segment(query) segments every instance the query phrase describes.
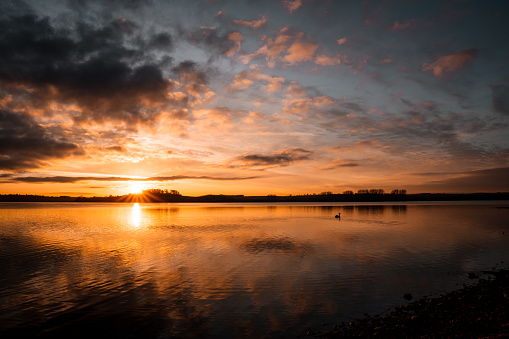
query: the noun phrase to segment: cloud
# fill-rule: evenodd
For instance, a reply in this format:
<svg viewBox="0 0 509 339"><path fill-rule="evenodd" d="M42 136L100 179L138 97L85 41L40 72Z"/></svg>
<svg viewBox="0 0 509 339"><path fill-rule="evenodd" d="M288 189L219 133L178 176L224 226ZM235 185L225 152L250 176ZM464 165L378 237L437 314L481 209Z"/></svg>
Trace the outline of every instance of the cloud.
<svg viewBox="0 0 509 339"><path fill-rule="evenodd" d="M332 98L328 96L324 95L312 97L305 91L295 82L291 82L291 83L286 89L286 99L282 101L284 105L283 112L288 113L304 116L306 116L310 113L313 113L313 117L314 115L322 113L320 109L326 106L336 106L336 101Z"/></svg>
<svg viewBox="0 0 509 339"><path fill-rule="evenodd" d="M505 115L509 115L509 86L504 84L497 85L491 85L492 95L492 101L493 107L497 113L503 114Z"/></svg>
<svg viewBox="0 0 509 339"><path fill-rule="evenodd" d="M234 54L239 52L241 48L241 43L244 39L244 37L238 32L233 32L227 35L227 39L233 41L235 44L232 48L225 53L226 56L233 56Z"/></svg>
<svg viewBox="0 0 509 339"><path fill-rule="evenodd" d="M110 151L119 152L123 153L127 151L127 149L125 147L121 146L108 146L110 147L106 147L105 150Z"/></svg>
<svg viewBox="0 0 509 339"><path fill-rule="evenodd" d="M339 56L337 57L332 58L325 55L317 55L314 60L315 63L322 66L329 66L338 65L341 63L341 59Z"/></svg>
<svg viewBox="0 0 509 339"><path fill-rule="evenodd" d="M84 154L83 150L77 145L55 135L39 124L31 117L24 113L16 113L6 110L0 110L0 169L5 170L23 170L40 167L52 160L61 159L75 155L80 155Z"/></svg>
<svg viewBox="0 0 509 339"><path fill-rule="evenodd" d="M267 17L262 15L259 19L251 20L252 21L242 20L233 20L233 23L237 25L241 25L253 28L254 29L258 29L265 25L268 19Z"/></svg>
<svg viewBox="0 0 509 339"><path fill-rule="evenodd" d="M469 49L457 53L443 56L440 57L435 61L431 63L424 63L422 67L422 72L428 71L432 71L435 77L440 77L445 76L445 73L450 73L455 71L464 67L477 55L478 51L477 49Z"/></svg>
<svg viewBox="0 0 509 339"><path fill-rule="evenodd" d="M244 38L240 33L236 31L225 33L215 27L209 27L203 26L198 29L188 31L180 27L179 35L189 42L198 46L201 48L205 48L210 56L210 60L223 55L230 57L240 50L240 45Z"/></svg>
<svg viewBox="0 0 509 339"><path fill-rule="evenodd" d="M342 168L355 167L360 166L360 164L356 162L349 162L344 159L340 158L335 160L331 163L326 165L325 167L321 168L321 170L332 170Z"/></svg>
<svg viewBox="0 0 509 339"><path fill-rule="evenodd" d="M500 167L498 168L494 168L464 172L453 178L428 182L418 186L416 189L446 192L509 192L509 171L509 167Z"/></svg>
<svg viewBox="0 0 509 339"><path fill-rule="evenodd" d="M313 58L319 45L315 43L307 41L305 33L293 31L287 26L281 28L279 32L277 32L275 37L269 37L264 34L261 38L263 46L253 53L244 57L244 63L247 63L253 59L260 58L264 58L269 68L275 68L277 61L281 62L285 65L290 65L294 66L309 61L313 61Z"/></svg>
<svg viewBox="0 0 509 339"><path fill-rule="evenodd" d="M207 86L208 82L208 78L205 72L199 69L196 63L191 61L184 61L175 66L172 70L177 77L178 81L174 83L174 93L168 93L168 97L173 99L175 103L186 101L184 102L190 107L194 107L208 101L216 95Z"/></svg>
<svg viewBox="0 0 509 339"><path fill-rule="evenodd" d="M401 23L400 24L397 20L390 28L390 30L404 30L410 28L413 23L413 21L409 19L408 19Z"/></svg>
<svg viewBox="0 0 509 339"><path fill-rule="evenodd" d="M163 75L163 71L158 65L158 60L167 63L169 58L158 59L155 53L164 53L173 48L172 36L165 33L159 33L143 38L135 33L139 28L133 23L124 19L117 19L104 26L94 26L80 22L74 26L65 30L55 28L48 18L39 18L33 14L0 20L0 51L0 83L5 90L18 93L24 96L27 103L46 106L55 103L76 104L80 109L73 117L78 122L94 121L98 122L111 121L124 122L128 124L151 123L164 107L171 103L166 94L173 89L173 82Z"/></svg>
<svg viewBox="0 0 509 339"><path fill-rule="evenodd" d="M283 111L288 113L305 115L313 110L313 111L323 106L335 106L335 101L331 98L327 96L323 95L324 96L309 98L293 98L284 100L284 104Z"/></svg>
<svg viewBox="0 0 509 339"><path fill-rule="evenodd" d="M195 124L199 126L204 130L205 130L209 133L213 132L224 133L225 131L234 127L234 121L240 118L243 114L238 111L232 110L226 107L217 107L213 109L202 109L193 111L193 115L195 118Z"/></svg>
<svg viewBox="0 0 509 339"><path fill-rule="evenodd" d="M268 154L249 154L237 157L230 161L230 167L262 167L283 166L287 166L295 162L301 161L308 160L313 152L309 151L299 148L292 148L279 151L274 153Z"/></svg>
<svg viewBox="0 0 509 339"><path fill-rule="evenodd" d="M337 40L337 44L340 45L345 44L347 42L347 38L345 37Z"/></svg>
<svg viewBox="0 0 509 339"><path fill-rule="evenodd" d="M294 65L308 61L312 61L315 53L318 47L318 44L298 40L294 42L287 51L287 54L282 59L291 65Z"/></svg>
<svg viewBox="0 0 509 339"><path fill-rule="evenodd" d="M238 74L234 77L233 82L229 87L230 90L244 90L248 88L252 85L257 81L261 81L265 83L264 90L267 94L271 94L280 91L283 84L284 84L285 78L272 76L263 73L258 69L254 69L252 72L245 69Z"/></svg>
<svg viewBox="0 0 509 339"><path fill-rule="evenodd" d="M288 9L290 14L291 14L303 5L301 0L283 0L282 2L284 7L285 7Z"/></svg>
<svg viewBox="0 0 509 339"><path fill-rule="evenodd" d="M144 178L115 177L117 176L107 177L81 176L82 177L64 176L38 177L29 176L31 177L18 177L10 179L14 182L37 183L72 183L92 181L103 181L107 182L126 181L165 181L188 180L196 180L194 179L204 180L225 181L248 180L258 178L257 176L245 177L223 177L201 176L195 176L177 175L175 176L160 176Z"/></svg>

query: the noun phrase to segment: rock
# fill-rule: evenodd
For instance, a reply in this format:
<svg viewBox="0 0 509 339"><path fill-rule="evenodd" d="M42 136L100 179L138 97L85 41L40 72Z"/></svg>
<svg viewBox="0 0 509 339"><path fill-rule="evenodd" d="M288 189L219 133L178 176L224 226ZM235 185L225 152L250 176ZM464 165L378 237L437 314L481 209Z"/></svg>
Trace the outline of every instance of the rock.
<svg viewBox="0 0 509 339"><path fill-rule="evenodd" d="M404 293L403 298L409 301L414 297L412 295L408 293L409 294L405 294Z"/></svg>

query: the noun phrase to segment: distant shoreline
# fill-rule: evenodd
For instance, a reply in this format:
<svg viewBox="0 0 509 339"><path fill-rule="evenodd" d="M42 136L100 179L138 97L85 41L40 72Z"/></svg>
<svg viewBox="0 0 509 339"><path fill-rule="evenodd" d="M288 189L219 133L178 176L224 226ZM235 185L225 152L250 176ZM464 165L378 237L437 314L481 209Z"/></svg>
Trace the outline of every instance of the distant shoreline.
<svg viewBox="0 0 509 339"><path fill-rule="evenodd" d="M468 201L479 200L483 201L490 200L509 200L509 192L501 192L499 193L477 193L459 194L437 193L403 194L338 194L316 195L298 195L278 196L274 195L264 196L222 195L208 195L195 197L172 194L149 195L145 194L131 194L120 196L92 197L81 197L61 196L57 197L38 195L28 195L14 194L0 195L0 202L126 202L169 203L277 203L302 202L401 202L399 203L422 201Z"/></svg>

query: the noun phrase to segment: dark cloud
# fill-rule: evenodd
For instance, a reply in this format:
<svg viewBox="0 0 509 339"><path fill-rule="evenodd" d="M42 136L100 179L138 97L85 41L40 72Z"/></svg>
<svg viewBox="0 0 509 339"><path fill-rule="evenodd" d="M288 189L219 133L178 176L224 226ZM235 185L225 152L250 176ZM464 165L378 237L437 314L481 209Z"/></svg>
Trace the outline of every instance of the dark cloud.
<svg viewBox="0 0 509 339"><path fill-rule="evenodd" d="M105 150L109 151L122 152L126 152L127 150L122 146L109 146L111 147L106 147Z"/></svg>
<svg viewBox="0 0 509 339"><path fill-rule="evenodd" d="M415 173L410 173L411 175L422 176L436 176L451 175L460 174L460 172L419 172Z"/></svg>
<svg viewBox="0 0 509 339"><path fill-rule="evenodd" d="M75 155L84 154L78 145L66 141L47 131L48 130L35 122L29 115L21 113L15 113L5 110L0 110L0 169L7 170L21 170L39 167L47 161L54 159L59 159Z"/></svg>
<svg viewBox="0 0 509 339"><path fill-rule="evenodd" d="M197 65L194 61L185 61L181 62L171 70L181 79L183 79L198 85L204 85L208 83L208 79L204 71L199 70Z"/></svg>
<svg viewBox="0 0 509 339"><path fill-rule="evenodd" d="M179 35L183 36L188 41L193 44L197 45L201 47L205 47L209 52L213 52L211 55L211 59L213 59L219 55L224 55L226 54L235 47L235 41L228 39L228 35L233 32L220 33L217 29L205 28L200 28L200 29L188 32L181 29Z"/></svg>
<svg viewBox="0 0 509 339"><path fill-rule="evenodd" d="M172 36L167 33L159 33L150 38L150 39L147 44L148 47L151 48L163 51L170 51L173 47L173 40Z"/></svg>
<svg viewBox="0 0 509 339"><path fill-rule="evenodd" d="M341 160L339 161L333 162L333 163L321 169L324 170L331 170L340 168L351 167L356 167L361 165L359 163L349 162L345 162Z"/></svg>
<svg viewBox="0 0 509 339"><path fill-rule="evenodd" d="M428 182L418 187L412 188L412 190L422 191L423 189L426 190L445 192L509 192L509 167L502 167L498 168L495 168L465 172L461 173L454 177L449 179Z"/></svg>
<svg viewBox="0 0 509 339"><path fill-rule="evenodd" d="M230 163L232 167L246 166L255 167L278 166L286 166L297 161L308 160L313 152L298 148L293 148L280 151L275 153L269 154L250 154L237 157Z"/></svg>
<svg viewBox="0 0 509 339"><path fill-rule="evenodd" d="M53 102L78 104L84 111L74 119L78 121L94 121L115 120L131 123L150 122L169 101L166 96L173 86L155 60L151 51L172 48L172 37L164 32L143 39L135 35L138 26L126 19L117 19L102 27L95 27L89 24L79 23L70 29L58 29L53 26L48 18L42 18L32 15L7 18L0 21L0 83L4 89L11 90L26 88L23 94L39 104ZM143 46L137 49L129 46L136 45L136 40L144 42Z"/></svg>
<svg viewBox="0 0 509 339"><path fill-rule="evenodd" d="M491 86L492 92L492 100L493 106L496 112L505 115L509 115L509 85L502 84L496 85Z"/></svg>
<svg viewBox="0 0 509 339"><path fill-rule="evenodd" d="M67 0L70 6L76 8L84 8L82 7L88 8L91 3L100 4L105 7L114 9L115 8L123 7L131 9L139 9L140 7L152 4L154 2L151 0L102 0L98 1L84 0Z"/></svg>
<svg viewBox="0 0 509 339"><path fill-rule="evenodd" d="M344 103L342 106L350 110L357 112L363 112L364 110L359 104L351 102L347 103Z"/></svg>
<svg viewBox="0 0 509 339"><path fill-rule="evenodd" d="M190 176L179 175L175 176L161 176L145 178L134 178L118 177L114 176L110 177L101 177L85 176L79 177L63 176L41 177L19 177L13 178L10 180L16 182L37 183L72 183L88 181L104 181L108 182L113 181L171 181L192 179L223 181L246 180L259 178L255 176L247 177L223 177L201 176Z"/></svg>

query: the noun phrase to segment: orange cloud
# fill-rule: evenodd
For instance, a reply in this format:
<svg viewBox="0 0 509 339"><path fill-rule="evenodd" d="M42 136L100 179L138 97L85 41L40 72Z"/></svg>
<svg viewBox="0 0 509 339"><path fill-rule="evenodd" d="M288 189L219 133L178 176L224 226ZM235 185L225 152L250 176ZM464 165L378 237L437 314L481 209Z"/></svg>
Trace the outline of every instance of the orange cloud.
<svg viewBox="0 0 509 339"><path fill-rule="evenodd" d="M262 15L259 19L249 21L245 20L233 20L233 23L238 25L242 25L250 27L254 29L257 29L261 27L266 24L268 18L267 17Z"/></svg>
<svg viewBox="0 0 509 339"><path fill-rule="evenodd" d="M283 0L283 5L289 10L290 14L291 14L303 5L301 0Z"/></svg>
<svg viewBox="0 0 509 339"><path fill-rule="evenodd" d="M382 64L386 64L391 63L395 61L395 59L391 59L388 58L380 60L380 62L378 63Z"/></svg>
<svg viewBox="0 0 509 339"><path fill-rule="evenodd" d="M478 52L476 49L469 49L454 54L442 56L438 58L435 62L431 63L424 63L422 67L422 72L428 71L432 71L435 77L441 77L448 73L455 71L464 67L475 57Z"/></svg>

